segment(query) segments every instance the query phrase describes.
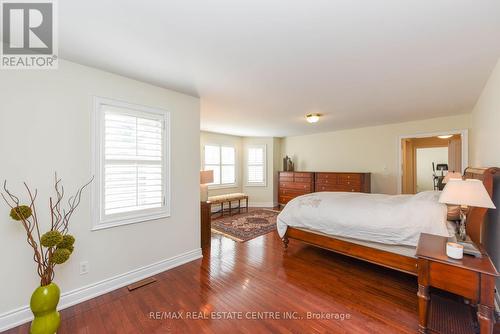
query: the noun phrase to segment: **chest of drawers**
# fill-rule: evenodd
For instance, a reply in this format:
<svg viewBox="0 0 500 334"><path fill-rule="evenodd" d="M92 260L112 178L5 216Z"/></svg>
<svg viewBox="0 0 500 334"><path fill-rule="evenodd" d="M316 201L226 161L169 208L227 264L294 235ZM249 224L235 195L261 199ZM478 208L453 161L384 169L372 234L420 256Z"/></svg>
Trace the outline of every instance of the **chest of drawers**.
<svg viewBox="0 0 500 334"><path fill-rule="evenodd" d="M348 173L326 172L319 172L315 174L315 192L326 191L360 192L369 193L371 189L370 183L371 185L370 173Z"/></svg>
<svg viewBox="0 0 500 334"><path fill-rule="evenodd" d="M280 205L285 205L292 199L298 196L314 192L329 191L358 192L370 193L370 173L354 173L322 172L279 172L278 201Z"/></svg>
<svg viewBox="0 0 500 334"><path fill-rule="evenodd" d="M279 172L279 189L278 198L279 204L285 205L289 201L294 198L298 196L310 193L314 191L314 172Z"/></svg>

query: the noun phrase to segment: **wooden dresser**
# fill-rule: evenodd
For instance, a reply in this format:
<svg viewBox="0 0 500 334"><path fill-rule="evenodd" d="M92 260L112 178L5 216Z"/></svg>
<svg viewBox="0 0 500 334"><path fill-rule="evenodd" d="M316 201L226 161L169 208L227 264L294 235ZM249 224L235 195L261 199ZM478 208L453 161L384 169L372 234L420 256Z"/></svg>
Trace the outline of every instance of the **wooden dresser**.
<svg viewBox="0 0 500 334"><path fill-rule="evenodd" d="M325 191L358 192L371 193L371 182L370 173L348 173L326 172L317 172L315 175L315 192Z"/></svg>
<svg viewBox="0 0 500 334"><path fill-rule="evenodd" d="M369 193L371 189L370 173L349 173L327 172L279 172L278 201L280 205L285 205L292 199L298 196L314 192L327 191L362 192Z"/></svg>
<svg viewBox="0 0 500 334"><path fill-rule="evenodd" d="M207 201L201 201L200 204L201 215L200 216L200 221L201 243L201 247L203 251L207 250L209 251L211 247L211 203Z"/></svg>
<svg viewBox="0 0 500 334"><path fill-rule="evenodd" d="M314 172L279 172L279 181L278 200L279 204L284 205L289 201L294 198L298 196L314 192Z"/></svg>

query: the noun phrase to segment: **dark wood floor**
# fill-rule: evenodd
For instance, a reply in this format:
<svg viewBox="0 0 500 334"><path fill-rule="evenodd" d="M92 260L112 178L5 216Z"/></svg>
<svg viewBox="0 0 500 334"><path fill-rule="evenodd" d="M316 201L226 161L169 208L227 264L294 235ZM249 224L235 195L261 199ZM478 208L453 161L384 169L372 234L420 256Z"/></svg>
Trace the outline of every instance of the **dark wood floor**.
<svg viewBox="0 0 500 334"><path fill-rule="evenodd" d="M131 292L123 288L62 311L63 319L59 333L238 333L415 333L417 329L417 312L416 279L411 276L345 257L291 240L287 253L282 252L281 242L275 232L244 243L238 243L219 235L212 235L212 249L204 254L204 258L157 275L158 282ZM231 317L230 311L235 318L242 314L243 320L233 319L218 320L214 319L186 320L187 312L194 314L217 312L218 316ZM182 319L150 319L151 312L183 312ZM318 316L350 316L347 320L307 319L308 311ZM246 312L282 312L274 317L288 315L302 319L279 320L271 319L271 313L250 313ZM28 333L29 324L7 332L12 333ZM248 317L268 317L264 320L244 319Z"/></svg>

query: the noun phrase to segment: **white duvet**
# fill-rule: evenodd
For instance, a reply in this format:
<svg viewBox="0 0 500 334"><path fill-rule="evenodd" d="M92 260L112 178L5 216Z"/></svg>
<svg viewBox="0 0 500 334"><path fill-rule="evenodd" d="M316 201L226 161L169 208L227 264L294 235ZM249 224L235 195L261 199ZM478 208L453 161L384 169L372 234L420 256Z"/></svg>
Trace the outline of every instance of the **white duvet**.
<svg viewBox="0 0 500 334"><path fill-rule="evenodd" d="M343 192L320 192L300 196L290 201L277 217L277 228L279 235L283 238L288 226L308 229L331 235L387 244L416 246L420 233L426 233L445 236L450 236L447 226L447 205L437 202L441 192L433 191L428 191L412 195L389 195Z"/></svg>

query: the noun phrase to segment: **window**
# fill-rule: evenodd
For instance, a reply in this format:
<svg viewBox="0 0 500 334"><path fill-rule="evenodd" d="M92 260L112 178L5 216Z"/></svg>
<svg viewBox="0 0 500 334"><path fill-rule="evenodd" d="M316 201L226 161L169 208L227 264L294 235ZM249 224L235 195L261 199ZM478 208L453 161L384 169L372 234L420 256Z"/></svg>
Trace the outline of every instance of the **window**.
<svg viewBox="0 0 500 334"><path fill-rule="evenodd" d="M266 149L265 145L252 145L247 148L247 185L264 186L266 185Z"/></svg>
<svg viewBox="0 0 500 334"><path fill-rule="evenodd" d="M236 184L235 148L230 146L210 145L205 145L204 150L204 170L214 170L214 182L208 186L210 187L217 187L232 186Z"/></svg>
<svg viewBox="0 0 500 334"><path fill-rule="evenodd" d="M94 114L94 174L96 178L94 184L93 199L94 229L98 229L155 219L169 216L169 142L169 113L165 111L102 98L96 98Z"/></svg>

